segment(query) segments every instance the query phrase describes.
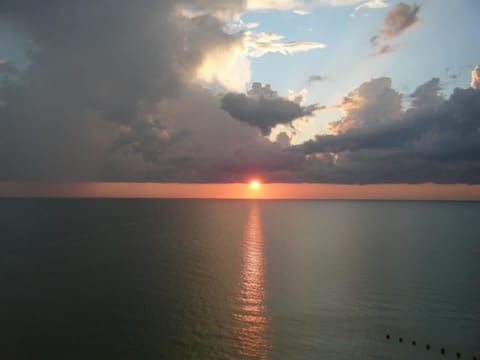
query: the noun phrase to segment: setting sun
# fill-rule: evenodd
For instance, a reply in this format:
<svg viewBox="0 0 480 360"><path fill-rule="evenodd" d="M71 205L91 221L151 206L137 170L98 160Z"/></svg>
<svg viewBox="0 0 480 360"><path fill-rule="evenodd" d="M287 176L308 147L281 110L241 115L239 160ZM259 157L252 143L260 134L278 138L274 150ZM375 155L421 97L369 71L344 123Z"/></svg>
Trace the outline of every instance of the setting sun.
<svg viewBox="0 0 480 360"><path fill-rule="evenodd" d="M260 184L261 185L259 181L255 180L251 181L249 185L252 190L256 190L260 188Z"/></svg>

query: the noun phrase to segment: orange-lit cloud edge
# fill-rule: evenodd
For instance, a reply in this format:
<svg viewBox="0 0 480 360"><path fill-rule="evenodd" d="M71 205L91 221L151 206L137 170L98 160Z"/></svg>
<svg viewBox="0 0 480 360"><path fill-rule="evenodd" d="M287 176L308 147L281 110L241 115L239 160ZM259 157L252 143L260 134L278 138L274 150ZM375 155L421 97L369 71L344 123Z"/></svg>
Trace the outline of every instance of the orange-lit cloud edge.
<svg viewBox="0 0 480 360"><path fill-rule="evenodd" d="M98 198L186 198L227 199L294 199L385 200L457 200L480 201L480 185L450 184L384 184L354 185L307 183L270 183L264 184L258 189L252 190L248 183L210 184L149 183L101 182L61 182L37 183L15 182L0 182L0 197L51 197Z"/></svg>

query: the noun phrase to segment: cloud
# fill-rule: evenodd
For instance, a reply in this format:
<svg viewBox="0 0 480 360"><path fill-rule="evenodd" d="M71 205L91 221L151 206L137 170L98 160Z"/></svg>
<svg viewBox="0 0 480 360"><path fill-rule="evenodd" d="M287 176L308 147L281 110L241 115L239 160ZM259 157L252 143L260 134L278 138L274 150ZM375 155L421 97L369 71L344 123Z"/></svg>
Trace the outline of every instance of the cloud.
<svg viewBox="0 0 480 360"><path fill-rule="evenodd" d="M243 34L228 34L223 30L224 22L209 14L189 18L181 15L176 2L142 0L134 4L126 0L115 1L115 9L92 0L72 3L56 0L43 4L33 1L24 1L20 6L16 1L4 0L2 4L0 18L8 26L30 38L35 51L29 53L30 67L13 82L5 83L0 92L0 179L15 179L97 180L109 176L112 164L134 162L137 168L148 167L154 155L148 155L149 149L167 149L182 140L182 128L177 132L159 127L158 123L149 123L147 116L158 101L178 96L191 86L191 82L212 52L220 52L242 47L244 39ZM204 7L208 13L215 13L224 5L205 1ZM127 157L120 159L118 149L128 147L132 150ZM118 179L130 175L117 171ZM142 159L149 160L141 167Z"/></svg>
<svg viewBox="0 0 480 360"><path fill-rule="evenodd" d="M243 91L247 82L249 82L251 77L250 66L250 61L243 41L233 43L228 47L221 46L211 50L205 54L195 73L196 78L207 87L216 84L225 89L233 91Z"/></svg>
<svg viewBox="0 0 480 360"><path fill-rule="evenodd" d="M293 13L300 16L305 16L310 14L310 12L306 10L302 9L296 9L292 11L294 12Z"/></svg>
<svg viewBox="0 0 480 360"><path fill-rule="evenodd" d="M274 33L268 33L264 32L258 33L246 32L246 41L245 45L248 50L248 55L254 57L260 57L267 53L280 53L285 55L308 51L315 49L326 48L325 44L317 42L295 41L284 42L280 41L285 37Z"/></svg>
<svg viewBox="0 0 480 360"><path fill-rule="evenodd" d="M312 9L321 6L349 6L357 4L365 0L246 0L246 6L247 10L254 11L277 10L286 11L298 9Z"/></svg>
<svg viewBox="0 0 480 360"><path fill-rule="evenodd" d="M383 28L381 29L380 33L370 38L370 43L373 47L382 46L372 55L383 55L394 51L393 47L388 43L380 44L384 41L387 41L400 35L419 22L418 14L421 8L419 5L411 5L403 3L395 4L386 15Z"/></svg>
<svg viewBox="0 0 480 360"><path fill-rule="evenodd" d="M279 144L273 144L255 129L233 119L220 108L220 99L212 92L202 89L199 85L242 91L250 78L249 52L257 45L262 47L261 53L272 51L291 53L317 47L308 43L282 43L278 37L275 41L246 45L248 39L266 40L264 35L248 35L244 31L228 28L228 24L239 20L235 17L245 10L243 1L204 0L200 1L140 0L136 2L121 0L115 2L115 8L90 0L75 3L53 0L45 4L27 0L21 3L11 0L4 0L0 10L0 22L31 39L32 50L27 53L31 66L12 81L0 85L0 180L57 180L212 181L240 181L249 169L264 170L266 176L290 178L291 169L281 170L280 165L291 162ZM3 73L11 72L13 64L3 61L0 66ZM247 29L254 28L252 24L244 24Z"/></svg>
<svg viewBox="0 0 480 360"><path fill-rule="evenodd" d="M250 30L255 28L259 26L259 23L253 22L246 23L242 21L244 20L239 19L238 21L234 21L228 22L226 23L225 28L226 32L230 33L234 33L246 30Z"/></svg>
<svg viewBox="0 0 480 360"><path fill-rule="evenodd" d="M384 26L382 33L386 38L390 38L395 37L399 35L419 22L418 13L420 10L420 6L415 4L416 5L411 5L403 3L398 3L392 7L385 17Z"/></svg>
<svg viewBox="0 0 480 360"><path fill-rule="evenodd" d="M470 86L474 89L480 89L480 65L476 65L476 66L472 72L472 77Z"/></svg>
<svg viewBox="0 0 480 360"><path fill-rule="evenodd" d="M0 74L13 74L17 73L17 70L13 64L7 60L3 59L0 59Z"/></svg>
<svg viewBox="0 0 480 360"><path fill-rule="evenodd" d="M53 82L63 91L69 92L86 106L97 109L114 120L122 121L133 116L139 100L154 101L173 95L194 75L208 53L236 47L243 42L242 36L226 34L223 30L223 22L210 15L188 18L179 16L175 2L142 0L142 4L133 4L125 0L115 2L115 17L110 17L112 9L107 6L100 6L93 0L73 4L55 0L41 6L36 1L27 1L21 6L17 6L15 1L6 1L2 8L10 23L30 35L38 51L32 61L32 79L41 87ZM215 11L216 5L212 2L210 11Z"/></svg>
<svg viewBox="0 0 480 360"><path fill-rule="evenodd" d="M260 57L268 53L280 53L284 55L289 55L301 52L324 48L325 44L317 42L295 41L284 42L282 35L264 32L257 33L248 29L253 29L259 24L253 23L244 23L240 20L222 26L226 33L221 33L217 30L222 27L221 20L207 15L189 18L190 28L189 33L197 35L191 35L191 40L197 44L204 43L206 39L198 39L202 35L210 37L214 34L219 37L215 40L218 46L213 46L205 52L199 66L197 67L195 75L198 80L206 86L219 85L219 87L227 90L240 92L245 90L245 86L250 80L250 57ZM203 28L197 30L195 26Z"/></svg>
<svg viewBox="0 0 480 360"><path fill-rule="evenodd" d="M431 80L419 86L410 96L412 99L412 107L416 109L429 108L436 107L445 101L444 97L439 94L441 89L440 82L440 78L432 78Z"/></svg>
<svg viewBox="0 0 480 360"><path fill-rule="evenodd" d="M286 132L281 132L277 135L276 140L276 142L283 148L288 148L290 145L291 139Z"/></svg>
<svg viewBox="0 0 480 360"><path fill-rule="evenodd" d="M147 117L155 126L160 134L166 140L159 142L155 137L153 141L132 139L115 150L115 157L122 160L109 172L114 175L120 173L130 176L129 180L144 181L183 182L242 182L254 173L265 179L291 179L298 174L296 168L302 161L302 154L289 152L279 143L273 143L264 137L255 127L249 126L232 118L220 106L221 98L214 95L209 91L198 86L191 86L178 97L165 99L158 103ZM129 163L125 163L125 158L131 159ZM136 143L141 144L140 148L135 147ZM147 130L146 135L152 133ZM142 133L136 130L135 134Z"/></svg>
<svg viewBox="0 0 480 360"><path fill-rule="evenodd" d="M372 79L347 94L337 106L344 114L340 121L330 123L332 132L297 147L290 144L300 126L291 131L292 122L302 122L320 108L315 105L305 106L305 91L281 97L267 85L255 84L250 91L244 92L245 83L250 79L250 58L268 52L293 53L321 47L320 43L284 42L280 35L264 33L256 34L250 29L228 29L229 22L239 22L238 16L246 10L244 1L203 0L199 1L141 0L135 1L117 0L114 8L93 0L74 2L51 0L47 2L3 0L0 12L1 24L31 40L29 49L25 49L30 67L25 72L19 67L14 76L9 76L17 64L0 61L0 181L149 181L172 182L240 182L253 173L267 181L304 182L473 182L480 183L479 114L479 90L473 88L456 90L448 100L442 96L440 80L433 79L419 87L407 97L394 89L389 78ZM322 5L341 6L347 2L313 2L307 6L295 2L293 9ZM267 138L273 127L284 124L285 128L278 128ZM410 100L411 108L404 110L405 99ZM217 95L211 88L222 90L224 95ZM348 2L353 6L363 2Z"/></svg>
<svg viewBox="0 0 480 360"><path fill-rule="evenodd" d="M327 76L319 75L310 75L308 79L309 82L323 82L328 80L328 78Z"/></svg>
<svg viewBox="0 0 480 360"><path fill-rule="evenodd" d="M344 97L338 107L347 114L339 120L329 124L330 131L336 134L345 132L353 128L357 128L369 126L375 126L385 122L391 122L399 119L402 115L402 95L392 88L392 83L390 78L382 77L384 78L373 79L364 83Z"/></svg>
<svg viewBox="0 0 480 360"><path fill-rule="evenodd" d="M115 151L127 147L135 154L139 154L145 162L156 163L161 156L175 145L189 137L189 131L184 129L179 131L174 132L162 124L160 119L148 119L142 119L120 129L120 135L115 142L112 150Z"/></svg>
<svg viewBox="0 0 480 360"><path fill-rule="evenodd" d="M385 8L389 6L384 0L370 0L359 5L355 8L351 15L353 17L355 17L357 12L361 10L362 9L374 9Z"/></svg>
<svg viewBox="0 0 480 360"><path fill-rule="evenodd" d="M277 10L291 10L297 7L302 3L298 0L247 0L246 4L246 8L251 11L266 10L274 9Z"/></svg>
<svg viewBox="0 0 480 360"><path fill-rule="evenodd" d="M394 52L396 50L389 44L385 44L373 53L372 56L379 56L384 55L388 53Z"/></svg>
<svg viewBox="0 0 480 360"><path fill-rule="evenodd" d="M439 79L433 79L418 87L413 94L412 108L400 112L396 117L380 120L375 118L380 109L389 109L392 105L392 98L400 96L392 93L373 104L369 101L352 101L353 106L349 107L343 122L354 118L357 122L336 135L321 135L299 147L307 154L318 154L308 158L310 162L328 159L332 159L328 173L323 166L322 172L311 176L342 182L447 182L479 183L480 176L480 91L472 89L456 89L448 100L438 95L439 87ZM389 86L385 86L389 79L373 80L362 85L374 88L370 95L386 92Z"/></svg>
<svg viewBox="0 0 480 360"><path fill-rule="evenodd" d="M277 124L289 124L294 120L306 116L311 116L317 105L301 106L298 102L284 99L278 96L277 92L271 90L270 85L261 86L261 83L253 83L252 88L245 94L233 93L229 93L224 96L222 100L222 108L230 114L233 118L259 128L266 137Z"/></svg>
<svg viewBox="0 0 480 360"><path fill-rule="evenodd" d="M245 90L245 86L250 80L250 57L260 57L268 53L280 53L284 55L289 55L301 52L324 48L325 44L317 42L295 41L283 42L284 36L279 34L263 32L257 33L250 30L256 27L258 23L244 23L240 20L236 22L229 22L223 25L224 32L217 32L222 27L222 20L206 15L189 17L190 28L189 33L197 35L191 35L191 41L195 41L196 44L203 43L205 39L198 39L201 34L210 37L214 34L219 37L214 41L219 45L210 47L205 53L200 64L197 68L195 76L203 84L207 86L218 85L225 90L241 92ZM196 28L202 26L202 30Z"/></svg>
<svg viewBox="0 0 480 360"><path fill-rule="evenodd" d="M182 17L191 18L207 15L214 17L219 20L227 22L233 20L239 20L245 9L245 0L185 0L175 1L169 0L170 3L174 5L176 13L182 16Z"/></svg>

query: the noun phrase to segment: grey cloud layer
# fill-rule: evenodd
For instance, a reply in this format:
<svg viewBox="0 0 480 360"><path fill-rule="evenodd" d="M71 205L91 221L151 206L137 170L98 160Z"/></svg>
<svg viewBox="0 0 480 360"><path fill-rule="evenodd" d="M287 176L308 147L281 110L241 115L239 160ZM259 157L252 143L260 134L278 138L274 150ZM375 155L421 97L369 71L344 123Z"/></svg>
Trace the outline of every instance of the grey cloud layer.
<svg viewBox="0 0 480 360"><path fill-rule="evenodd" d="M346 112L346 116L337 121L329 123L330 130L335 133L342 133L352 128L357 128L367 126L373 126L396 120L402 116L402 95L392 88L392 82L390 78L383 77L366 82L343 98L342 102L339 104L339 108Z"/></svg>
<svg viewBox="0 0 480 360"><path fill-rule="evenodd" d="M149 116L156 102L178 96L188 87L195 69L209 50L227 48L242 41L242 34L227 35L223 30L223 22L216 17L207 14L191 18L180 17L177 7L184 2L143 0L136 2L124 0L99 3L95 1L69 2L53 0L45 2L4 0L0 7L0 21L7 26L13 26L34 44L35 51L31 53L31 66L18 81L1 89L2 103L0 110L0 178L5 179L47 179L70 180L99 179L117 174L121 177L130 177L122 164L119 154L122 147L126 164L139 153L146 163L136 160L134 177L138 168L149 167L155 156L152 151L165 150L169 145L186 138L188 131L181 129L164 133L161 120L152 121ZM205 1L194 3L213 13L224 8L226 2ZM9 63L3 62L2 69L6 69ZM112 169L117 163L122 170ZM234 8L232 0L227 6Z"/></svg>
<svg viewBox="0 0 480 360"><path fill-rule="evenodd" d="M3 74L13 74L17 72L16 68L14 67L12 63L6 60L0 59L0 75Z"/></svg>
<svg viewBox="0 0 480 360"><path fill-rule="evenodd" d="M246 93L248 94L229 93L224 96L222 100L222 108L230 114L233 118L257 127L260 129L263 135L269 135L272 129L279 124L289 124L294 120L304 116L310 116L316 108L316 105L302 106L299 103L281 98L277 93L271 90L270 85L265 85L263 88L260 83L254 83L251 90Z"/></svg>
<svg viewBox="0 0 480 360"><path fill-rule="evenodd" d="M229 34L224 31L224 23L221 19L226 10L242 6L242 2L226 4L222 1L181 2L145 0L135 1L110 1L99 5L98 1L89 0L75 3L52 0L41 4L34 0L19 2L6 0L0 5L1 18L4 24L15 27L33 41L36 49L31 58L31 67L16 81L0 89L0 180L75 180L209 182L244 181L252 172L266 179L296 180L299 173L296 168L303 158L302 153L287 151L279 144L273 144L257 130L233 119L221 109L220 98L190 81L209 50L226 50L243 42L245 33ZM199 11L200 15L183 17L177 9L180 3ZM7 71L7 65L2 65L2 71Z"/></svg>
<svg viewBox="0 0 480 360"><path fill-rule="evenodd" d="M183 92L181 96L165 100L157 104L154 114L159 118L151 118L150 121L155 124L164 141L158 149L156 143L143 140L129 142L134 146L149 146L141 152L133 151L125 147L117 150L116 155L121 157L122 174L132 174L132 168L136 170L137 179L155 181L196 182L241 182L253 174L269 180L292 179L298 176L297 165L303 161L303 154L286 150L279 144L274 144L262 136L256 128L246 125L232 118L220 108L220 99L198 86L193 86ZM152 158L147 158L147 162L142 158L143 154L151 154ZM130 163L125 162L126 155L130 156ZM178 134L176 140L174 134Z"/></svg>
<svg viewBox="0 0 480 360"><path fill-rule="evenodd" d="M393 102L387 98L373 104L367 101L349 111L343 121L354 117L361 126L352 126L337 135L323 135L300 146L301 150L308 154L317 154L315 158L328 158L335 157L335 170L323 175L332 180L343 182L351 182L354 178L359 182L465 182L478 183L480 179L480 91L472 89L457 89L448 100L438 95L439 88L439 79L433 79L419 87L412 95L412 107L395 119L371 122L380 113L385 110L389 113ZM384 86L382 79L375 79L362 85L356 92L362 92L361 88L366 86L373 87L384 94L389 88ZM401 101L401 95L395 92L389 96Z"/></svg>

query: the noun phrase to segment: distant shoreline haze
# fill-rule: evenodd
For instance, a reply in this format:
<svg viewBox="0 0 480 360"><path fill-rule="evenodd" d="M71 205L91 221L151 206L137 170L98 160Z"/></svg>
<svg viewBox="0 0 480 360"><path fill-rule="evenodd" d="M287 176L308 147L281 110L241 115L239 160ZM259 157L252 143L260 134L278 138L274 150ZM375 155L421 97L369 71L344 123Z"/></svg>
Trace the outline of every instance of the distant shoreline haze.
<svg viewBox="0 0 480 360"><path fill-rule="evenodd" d="M264 184L257 190L252 190L248 184L235 183L227 184L190 184L168 183L81 182L69 183L50 182L40 183L14 182L0 182L0 197L42 197L75 198L194 198L217 199L300 199L351 200L455 200L480 201L480 185L452 184L382 184L354 185L299 183L270 183Z"/></svg>

